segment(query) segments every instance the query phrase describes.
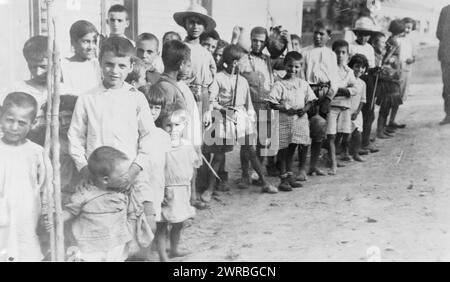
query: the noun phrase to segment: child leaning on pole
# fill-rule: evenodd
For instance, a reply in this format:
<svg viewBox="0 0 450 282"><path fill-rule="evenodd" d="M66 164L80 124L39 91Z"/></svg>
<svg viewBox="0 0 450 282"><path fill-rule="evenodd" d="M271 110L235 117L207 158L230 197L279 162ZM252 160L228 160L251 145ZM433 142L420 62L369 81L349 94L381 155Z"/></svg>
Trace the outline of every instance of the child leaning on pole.
<svg viewBox="0 0 450 282"><path fill-rule="evenodd" d="M90 175L87 165L87 160L94 150L102 146L109 146L124 152L132 162L127 173L128 184L132 187L136 187L132 191L144 209L148 223L156 230L154 206L161 204L155 202L153 188L148 183L148 161L151 157L151 149L155 127L149 107L144 95L132 86L124 82L127 76L132 70L132 58L134 54L134 48L130 41L124 38L113 37L105 40L100 53L100 63L103 75L103 83L79 98L76 105L68 134L70 145L70 153L83 179L81 185L89 183Z"/></svg>

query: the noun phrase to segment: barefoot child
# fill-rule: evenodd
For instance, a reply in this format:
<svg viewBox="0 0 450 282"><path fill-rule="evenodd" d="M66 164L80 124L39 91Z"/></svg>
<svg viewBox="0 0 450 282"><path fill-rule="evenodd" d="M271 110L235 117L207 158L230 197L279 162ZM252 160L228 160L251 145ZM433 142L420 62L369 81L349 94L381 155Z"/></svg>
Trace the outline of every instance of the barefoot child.
<svg viewBox="0 0 450 282"><path fill-rule="evenodd" d="M133 191L141 204L143 204L149 224L154 227L154 218L155 214L153 206L160 204L154 202L152 187L148 186L148 163L151 158L151 146L152 134L156 128L147 102L144 95L132 86L124 82L127 76L132 70L132 58L134 54L134 48L128 40L120 37L114 37L104 40L100 54L100 63L103 75L103 83L85 94L79 97L74 112L71 125L68 134L70 144L69 149L72 157L83 178L83 183L87 183L89 178L89 171L87 167L87 160L95 149L102 146L110 146L124 152L132 162L128 171L129 184L136 187Z"/></svg>
<svg viewBox="0 0 450 282"><path fill-rule="evenodd" d="M354 160L359 162L363 162L363 159L359 155L360 150L361 146L361 142L363 126L363 120L361 110L366 102L366 84L361 78L368 68L368 63L367 59L364 55L360 54L355 54L350 60L348 66L353 70L356 80L355 85L356 91L356 95L351 97L351 110L352 114L351 118L352 122L352 143L351 154Z"/></svg>
<svg viewBox="0 0 450 282"><path fill-rule="evenodd" d="M351 97L356 95L356 91L355 84L356 80L353 73L354 71L347 66L349 46L347 42L343 40L339 40L334 42L332 47L337 57L338 71L338 77L337 82L338 90L330 105L330 112L327 119L327 132L329 149L329 153L331 161L331 168L330 175L335 175L337 172L336 147L336 140L342 139L342 145L344 154L342 160L349 161L350 157L348 153L348 145L351 132Z"/></svg>
<svg viewBox="0 0 450 282"><path fill-rule="evenodd" d="M313 91L307 82L299 78L298 75L301 71L303 66L302 55L295 51L287 53L284 62L286 74L282 81L276 82L270 94L276 104L272 107L280 112L279 117L280 128L279 139L279 160L281 164L281 182L279 188L280 191L292 191L293 188L299 188L303 185L294 179L293 174L293 156L298 146L299 147L300 157L300 173L299 178L306 179L306 158L309 146L311 142L309 126L309 122L307 114L313 102L317 99Z"/></svg>
<svg viewBox="0 0 450 282"><path fill-rule="evenodd" d="M253 145L256 143L256 130L255 126L256 116L251 98L250 91L247 80L243 76L236 77L238 70L238 63L245 54L245 49L236 45L231 45L225 48L221 68L224 70L217 74L217 80L219 87L219 95L218 100L214 105L215 110L214 114L215 120L213 125L215 135L212 139L208 133L205 141L208 153L213 153L214 157L212 165L215 172L219 171L225 160L225 153L232 151L234 145L237 140L241 147L240 149L242 173L242 179L247 179L247 181L241 183L240 188L249 188L245 183L250 183L249 162L257 173L260 180L259 183L263 190L277 190L266 179L262 171L262 167ZM209 177L209 184L207 189L202 196L202 200L209 201L215 186L216 180L214 175L210 172Z"/></svg>
<svg viewBox="0 0 450 282"><path fill-rule="evenodd" d="M65 85L71 94L77 96L85 93L101 83L101 71L97 56L97 47L99 34L95 26L91 23L87 21L82 20L76 22L71 26L70 33L70 38L74 53L72 57L61 60L61 68L63 80Z"/></svg>
<svg viewBox="0 0 450 282"><path fill-rule="evenodd" d="M104 146L97 149L89 156L88 164L92 185L84 187L75 193L71 198L69 203L65 205L63 212L63 219L65 222L74 219L71 227L77 246L81 252L80 259L89 262L117 262L124 261L127 257L126 244L131 241L131 235L128 228L127 215L129 200L125 192L128 187L128 169L130 165L130 161L125 154L111 147Z"/></svg>
<svg viewBox="0 0 450 282"><path fill-rule="evenodd" d="M26 137L35 121L37 112L37 102L30 94L15 92L7 95L0 112L0 125L3 129L4 134L0 142L0 253L0 261L39 261L43 258L36 232L39 217L44 213L43 196L44 186L47 176L46 165L50 166L50 162L42 147L30 141Z"/></svg>
<svg viewBox="0 0 450 282"><path fill-rule="evenodd" d="M162 207L162 221L158 225L156 237L159 255L161 261L169 261L169 258L184 256L188 254L179 250L179 244L184 221L195 216L195 209L190 205L191 184L194 173L194 168L198 168L201 163L197 153L191 143L187 140L182 138L182 134L189 120L187 111L182 109L176 110L176 109L163 119L163 128L171 135L171 150L167 152L166 159L165 186L164 199ZM166 251L166 241L168 225L171 224L170 237L170 250L169 257Z"/></svg>
<svg viewBox="0 0 450 282"><path fill-rule="evenodd" d="M337 63L336 55L331 49L327 47L327 43L330 39L331 31L329 26L324 22L320 20L315 23L313 36L314 42L313 47L306 48L304 53L305 61L305 79L310 85L314 85L313 89L318 100L312 108L310 119L310 126L312 142L311 147L311 155L310 166L308 174L311 175L315 174L322 176L326 174L318 168L318 161L321 153L322 143L326 137L326 119L329 112L330 104L338 89L336 82L337 76Z"/></svg>

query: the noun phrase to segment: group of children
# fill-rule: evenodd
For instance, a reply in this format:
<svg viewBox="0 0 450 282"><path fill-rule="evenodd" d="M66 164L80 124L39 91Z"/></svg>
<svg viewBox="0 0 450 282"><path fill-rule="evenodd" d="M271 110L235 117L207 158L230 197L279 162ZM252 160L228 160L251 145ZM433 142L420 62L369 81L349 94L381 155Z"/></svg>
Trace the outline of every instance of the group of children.
<svg viewBox="0 0 450 282"><path fill-rule="evenodd" d="M212 197L227 189L226 154L239 145L242 176L237 185L241 190L257 184L264 193L273 194L302 187L308 175L325 175L317 166L322 147L328 148L332 176L338 172L337 152L342 152L342 160L363 161L360 156L377 150L370 143L370 131L373 120L374 102L380 105L377 138L388 138L394 129L403 126L395 124L395 116L407 87L405 70L415 60L407 39L403 39L408 20L392 22L390 30L392 34L385 47L383 34L361 25L355 32L358 41L350 44L342 40L335 41L331 50L327 45L331 32L323 22L316 22L313 47L300 49L300 37L281 32L281 40L286 43L287 54L275 57L266 51L270 33L263 27L252 28L250 50L241 46L242 28L235 28L230 43L224 42L215 30L216 23L201 6L194 4L185 11L174 14L174 21L186 29L187 36L184 42L176 32L167 32L162 39L162 54L159 39L151 33L142 33L135 43L124 35L129 22L127 10L121 5L112 6L107 17L111 32L107 38L102 38L94 25L86 21L76 21L70 30L70 40L75 55L61 61L62 79L61 83L60 132L61 187L66 246L77 246L73 260L104 261L147 260L151 251L156 251L161 261L186 255L179 247L183 223L195 215L195 209L206 208ZM49 255L45 232L36 232L42 227L50 231L53 226L47 211L46 184L52 178L49 157L44 151L47 95L46 76L48 65L46 36L36 36L26 42L23 51L32 79L20 83L1 100L0 125L2 138L0 144L0 261L36 261ZM267 156L266 174L281 177L277 188L268 181L263 165ZM294 176L294 156L298 149L299 174ZM310 168L306 169L309 147L311 147ZM403 50L410 50L411 55L405 55ZM170 252L166 247L169 238Z"/></svg>

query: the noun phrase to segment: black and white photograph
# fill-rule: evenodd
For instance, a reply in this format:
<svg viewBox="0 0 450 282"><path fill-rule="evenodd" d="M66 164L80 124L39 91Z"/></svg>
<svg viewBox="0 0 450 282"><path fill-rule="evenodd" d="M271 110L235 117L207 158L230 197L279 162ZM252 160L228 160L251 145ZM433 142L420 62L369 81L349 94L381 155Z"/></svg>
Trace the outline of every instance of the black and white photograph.
<svg viewBox="0 0 450 282"><path fill-rule="evenodd" d="M450 0L8 0L0 0L0 215L0 262L176 262L169 275L180 278L217 276L238 277L278 277L281 271L270 263L305 262L450 262L450 135ZM219 263L213 269L189 267L189 263ZM252 267L238 266L249 263L260 263Z"/></svg>

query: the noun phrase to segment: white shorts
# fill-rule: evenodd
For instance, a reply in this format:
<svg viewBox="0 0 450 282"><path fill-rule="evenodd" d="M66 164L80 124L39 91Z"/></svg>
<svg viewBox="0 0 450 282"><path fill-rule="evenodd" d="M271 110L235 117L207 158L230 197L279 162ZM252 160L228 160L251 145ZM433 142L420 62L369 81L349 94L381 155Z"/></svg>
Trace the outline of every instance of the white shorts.
<svg viewBox="0 0 450 282"><path fill-rule="evenodd" d="M337 107L331 107L329 113L327 117L327 135L335 135L338 133L350 134L352 131L351 114L351 110L349 109L345 109Z"/></svg>

